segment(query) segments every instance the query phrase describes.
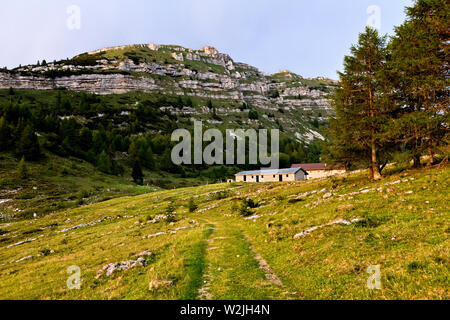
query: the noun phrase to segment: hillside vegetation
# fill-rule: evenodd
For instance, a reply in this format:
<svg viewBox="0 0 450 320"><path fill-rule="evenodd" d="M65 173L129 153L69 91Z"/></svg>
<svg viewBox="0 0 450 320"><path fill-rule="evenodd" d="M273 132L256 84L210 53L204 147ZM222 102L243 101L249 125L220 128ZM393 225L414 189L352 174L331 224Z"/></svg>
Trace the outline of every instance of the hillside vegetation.
<svg viewBox="0 0 450 320"><path fill-rule="evenodd" d="M386 169L387 176L383 181L367 182L366 172L319 181L261 184L220 184L154 192L140 196L119 198L52 214L39 219L0 224L0 298L5 299L386 299L449 299L449 219L448 208L450 172L448 166L428 170L397 171L393 168ZM369 275L366 271L370 265L380 265L382 290L369 290L366 285ZM79 266L81 273L81 289L69 290L66 285L69 266Z"/></svg>
<svg viewBox="0 0 450 320"><path fill-rule="evenodd" d="M193 130L191 115L180 112L186 105L200 110L202 104L210 106L213 111L234 102L138 92L116 95L97 95L64 90L0 90L0 220L29 217L36 212L39 216L60 209L122 195L134 195L160 188L169 189L223 181L243 169L260 168L256 165L234 166L216 166L198 165L175 166L171 160L171 151L175 143L171 141L171 133L178 128ZM319 160L320 148L317 143L302 144L290 137L288 132L282 132L280 141L281 167L297 162L313 162ZM249 117L249 111L236 107L239 113L223 114L200 113L196 120L203 120L204 130L214 127L223 131L227 128L257 128L268 119L254 120L249 124L243 124ZM19 174L19 163L23 156L29 174ZM213 117L229 123L211 125L207 123ZM169 112L165 108L176 108L180 113ZM135 167L143 172L138 175L132 173ZM150 188L140 188L136 183Z"/></svg>

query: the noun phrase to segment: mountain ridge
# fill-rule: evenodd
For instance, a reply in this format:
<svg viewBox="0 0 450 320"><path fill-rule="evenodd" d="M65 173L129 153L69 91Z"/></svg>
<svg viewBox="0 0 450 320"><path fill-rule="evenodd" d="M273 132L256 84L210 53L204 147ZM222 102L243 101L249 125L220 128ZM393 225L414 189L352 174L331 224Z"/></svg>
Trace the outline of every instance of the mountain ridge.
<svg viewBox="0 0 450 320"><path fill-rule="evenodd" d="M248 111L254 109L264 114L265 119L259 119L266 127L270 128L282 126L298 140L308 143L317 138L324 139L316 126L311 123L326 125L329 117L332 112L327 97L337 84L334 80L323 78L310 79L286 70L281 70L274 74L263 73L257 68L244 63L234 61L228 54L222 53L212 46L207 46L200 49L192 49L174 45L140 44L131 44L104 48L76 55L71 59L33 65L21 66L11 70L0 70L0 89L14 88L19 89L46 90L65 88L69 90L93 93L99 95L121 94L138 91L152 94L200 98L204 100L218 101L221 106L230 104L230 107L216 108L216 112L227 115ZM202 114L209 111L205 103L194 108L187 106L181 110L168 106L164 108L169 112L188 115ZM243 106L239 111L237 105Z"/></svg>

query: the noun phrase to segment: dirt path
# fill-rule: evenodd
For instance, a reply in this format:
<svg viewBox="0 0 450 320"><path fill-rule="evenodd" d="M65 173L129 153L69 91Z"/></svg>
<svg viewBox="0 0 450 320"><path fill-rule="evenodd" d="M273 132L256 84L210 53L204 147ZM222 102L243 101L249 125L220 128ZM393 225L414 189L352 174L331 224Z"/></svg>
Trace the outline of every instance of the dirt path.
<svg viewBox="0 0 450 320"><path fill-rule="evenodd" d="M261 256L254 248L251 244L251 248L255 256L255 259L258 261L260 269L264 271L266 279L274 284L278 286L284 286L280 279L276 276L276 274L272 272L270 267L266 260L263 258Z"/></svg>
<svg viewBox="0 0 450 320"><path fill-rule="evenodd" d="M237 224L219 219L213 220L209 216L208 219L204 219L204 223L214 226L215 230L214 235L207 240L205 273L202 278L202 285L199 289L199 299L203 300L220 299L278 299L285 296L284 288L283 284L266 261L256 250Z"/></svg>
<svg viewBox="0 0 450 320"><path fill-rule="evenodd" d="M203 284L202 285L198 290L199 300L212 300L212 296L210 292L210 284L212 280L211 270L211 266L209 263L206 267L206 271L203 275L202 280ZM209 251L214 250L218 247L212 247L211 244L212 243L211 239L207 239L208 245L205 251ZM211 228L212 228L217 231L217 227L214 224L210 223L209 223Z"/></svg>

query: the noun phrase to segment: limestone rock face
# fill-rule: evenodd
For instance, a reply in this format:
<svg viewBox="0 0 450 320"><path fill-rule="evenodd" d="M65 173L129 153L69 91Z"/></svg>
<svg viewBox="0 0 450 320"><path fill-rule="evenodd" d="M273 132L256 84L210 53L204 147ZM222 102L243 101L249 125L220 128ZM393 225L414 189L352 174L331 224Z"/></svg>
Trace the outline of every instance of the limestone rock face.
<svg viewBox="0 0 450 320"><path fill-rule="evenodd" d="M208 55L215 55L219 54L218 50L215 48L211 46L207 46L203 48L202 47L202 51L203 51Z"/></svg>
<svg viewBox="0 0 450 320"><path fill-rule="evenodd" d="M234 61L229 55L219 52L216 48L209 46L197 50L174 46L149 44L109 47L79 55L72 59L41 65L31 65L17 68L13 70L0 70L0 89L11 88L45 90L64 88L75 91L83 91L101 95L126 93L132 91L155 92L159 94L178 95L230 101L263 110L263 119L275 123L275 118L269 114L277 112L286 112L282 125L294 129L303 126L302 133L298 133L298 140L302 136L305 141L310 141L312 136L318 136L313 128L304 125L304 121L298 119L299 112L316 113L324 120L331 111L327 96L336 84L331 80L322 78L308 79L287 70L282 70L273 75L261 72L256 68L247 64ZM229 108L222 113L249 112L250 111ZM192 110L186 110L186 114L195 114ZM257 124L259 120L251 120L253 124Z"/></svg>

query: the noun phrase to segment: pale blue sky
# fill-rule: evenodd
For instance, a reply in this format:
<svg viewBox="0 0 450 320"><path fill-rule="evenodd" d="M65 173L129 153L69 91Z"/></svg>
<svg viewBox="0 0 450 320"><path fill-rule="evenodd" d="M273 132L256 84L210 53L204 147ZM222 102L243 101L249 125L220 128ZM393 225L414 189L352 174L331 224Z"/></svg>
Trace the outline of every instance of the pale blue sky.
<svg viewBox="0 0 450 320"><path fill-rule="evenodd" d="M350 45L356 42L358 34L363 30L369 17L366 9L373 4L381 8L381 32L392 34L393 26L401 24L404 19L404 7L413 4L412 0L216 0L8 0L1 0L0 17L0 66L14 67L35 62L44 59L48 61L70 57L80 53L108 46L137 43L175 44L197 49L208 44L229 55L236 61L243 62L256 66L262 71L273 73L281 69L287 69L307 77L325 76L336 79L336 71L342 68L343 56L348 53ZM67 26L67 7L74 4L81 8L81 30L69 30Z"/></svg>

